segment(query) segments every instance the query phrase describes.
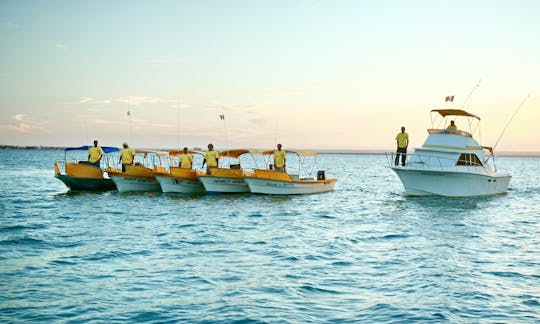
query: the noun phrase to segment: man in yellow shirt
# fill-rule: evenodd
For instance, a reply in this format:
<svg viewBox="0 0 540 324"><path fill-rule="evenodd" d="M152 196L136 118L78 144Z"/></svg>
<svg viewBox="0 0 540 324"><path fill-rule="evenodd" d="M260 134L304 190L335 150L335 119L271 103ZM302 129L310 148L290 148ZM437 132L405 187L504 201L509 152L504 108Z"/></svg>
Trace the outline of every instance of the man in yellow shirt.
<svg viewBox="0 0 540 324"><path fill-rule="evenodd" d="M405 127L401 127L401 132L396 135L397 150L396 154L395 163L396 167L399 163L399 158L401 154L401 162L403 167L404 165L405 167L407 150L409 142L409 137L407 133L405 131Z"/></svg>
<svg viewBox="0 0 540 324"><path fill-rule="evenodd" d="M213 149L213 144L209 144L208 147L208 151L205 153L203 162L202 166L204 167L205 163L207 164L207 174L209 175L211 174L210 169L218 167L219 154Z"/></svg>
<svg viewBox="0 0 540 324"><path fill-rule="evenodd" d="M100 168L100 162L102 157L104 153L101 147L98 146L98 141L94 139L94 146L89 148L88 151L88 160L90 164L96 167Z"/></svg>
<svg viewBox="0 0 540 324"><path fill-rule="evenodd" d="M451 119L450 124L447 128L447 130L455 130L459 129L457 127L457 124L456 126L454 120L452 120Z"/></svg>
<svg viewBox="0 0 540 324"><path fill-rule="evenodd" d="M129 147L127 142L123 142L123 147L120 151L120 162L122 166L122 172L126 172L126 165L132 165L134 161L135 151L134 149Z"/></svg>
<svg viewBox="0 0 540 324"><path fill-rule="evenodd" d="M179 165L181 168L188 169L192 169L193 160L193 156L189 153L188 152L188 148L184 146L183 153L179 158Z"/></svg>
<svg viewBox="0 0 540 324"><path fill-rule="evenodd" d="M282 150L282 146L283 145L279 144L277 146L277 150L273 152L274 158L274 163L275 171L281 172L285 172L286 170L286 152Z"/></svg>

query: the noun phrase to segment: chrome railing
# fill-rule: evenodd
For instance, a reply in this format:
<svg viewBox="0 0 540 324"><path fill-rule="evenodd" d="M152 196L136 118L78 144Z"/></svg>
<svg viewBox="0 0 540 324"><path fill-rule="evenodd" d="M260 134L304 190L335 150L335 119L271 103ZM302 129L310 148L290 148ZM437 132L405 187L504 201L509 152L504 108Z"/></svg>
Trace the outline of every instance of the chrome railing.
<svg viewBox="0 0 540 324"><path fill-rule="evenodd" d="M405 166L401 166L401 155L394 152L386 152L385 154L387 161L387 166L392 167L396 166L408 169L425 169L447 171L462 171L479 173L480 170L484 170L488 166L487 164L483 165L471 160L458 160L454 158L450 158L433 155L423 154L406 154L406 161ZM395 163L396 155L400 155L398 163ZM460 162L463 164L458 164Z"/></svg>

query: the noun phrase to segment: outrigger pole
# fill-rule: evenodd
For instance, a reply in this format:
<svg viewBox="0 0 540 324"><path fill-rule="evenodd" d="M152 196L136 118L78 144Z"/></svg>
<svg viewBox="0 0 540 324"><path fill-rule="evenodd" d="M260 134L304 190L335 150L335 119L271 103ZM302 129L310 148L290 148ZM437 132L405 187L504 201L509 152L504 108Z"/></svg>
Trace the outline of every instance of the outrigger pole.
<svg viewBox="0 0 540 324"><path fill-rule="evenodd" d="M480 84L482 79L481 78L473 88L466 99L462 105L460 109L463 109L468 101L471 97L476 89L478 88Z"/></svg>
<svg viewBox="0 0 540 324"><path fill-rule="evenodd" d="M531 95L531 93L529 93L523 100L514 112L513 114L505 126L499 137L496 142L494 146L493 145L493 150L495 149L505 132L507 128L515 116L524 104L526 101Z"/></svg>

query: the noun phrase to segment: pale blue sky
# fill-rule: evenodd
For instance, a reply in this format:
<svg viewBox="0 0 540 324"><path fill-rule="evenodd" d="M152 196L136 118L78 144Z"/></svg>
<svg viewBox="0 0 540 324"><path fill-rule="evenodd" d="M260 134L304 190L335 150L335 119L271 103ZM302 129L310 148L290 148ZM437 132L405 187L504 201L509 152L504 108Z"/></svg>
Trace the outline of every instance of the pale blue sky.
<svg viewBox="0 0 540 324"><path fill-rule="evenodd" d="M287 147L360 149L371 148L393 148L395 134L403 124L408 128L414 146L422 144L429 126L429 110L435 108L459 108L478 80L483 81L465 108L483 117L482 141L492 146L515 108L528 93L532 95L509 128L500 145L501 150L540 150L540 142L529 136L540 119L540 1L0 1L0 144L77 146L98 137L103 145L118 145L124 140L132 141L134 147L172 147L178 145L177 98L180 103L180 146L204 146L211 141L218 147L225 147L223 124L218 116L225 113L230 147L267 147L273 145L275 137ZM132 110L133 139L130 135L126 112ZM444 103L445 95L456 95L456 101L452 106Z"/></svg>

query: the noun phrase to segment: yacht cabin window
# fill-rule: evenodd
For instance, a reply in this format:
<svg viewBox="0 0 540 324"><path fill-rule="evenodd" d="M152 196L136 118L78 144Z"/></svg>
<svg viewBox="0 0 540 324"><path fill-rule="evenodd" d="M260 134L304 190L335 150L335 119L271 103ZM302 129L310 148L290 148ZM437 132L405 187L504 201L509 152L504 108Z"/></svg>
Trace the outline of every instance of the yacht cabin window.
<svg viewBox="0 0 540 324"><path fill-rule="evenodd" d="M461 154L456 164L456 165L461 166L483 166L482 162L480 160L477 156L476 154L464 153L465 154Z"/></svg>

